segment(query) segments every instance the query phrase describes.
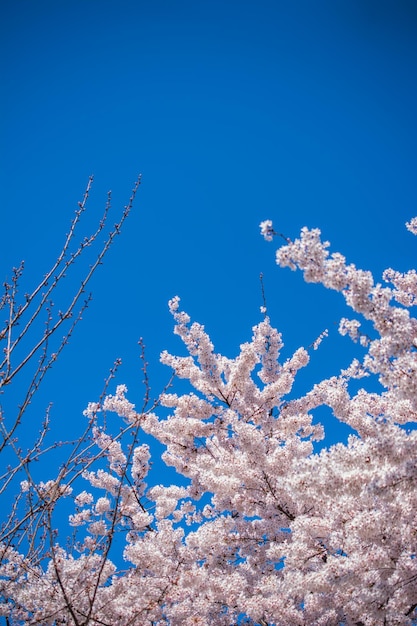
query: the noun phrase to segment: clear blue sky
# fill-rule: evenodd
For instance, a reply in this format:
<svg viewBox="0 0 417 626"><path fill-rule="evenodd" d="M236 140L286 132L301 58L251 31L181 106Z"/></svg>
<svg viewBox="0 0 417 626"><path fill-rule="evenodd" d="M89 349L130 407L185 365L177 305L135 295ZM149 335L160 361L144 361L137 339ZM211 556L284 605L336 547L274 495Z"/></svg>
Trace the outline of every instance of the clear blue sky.
<svg viewBox="0 0 417 626"><path fill-rule="evenodd" d="M269 217L288 237L295 237L302 226L317 227L348 260L379 275L387 265L403 271L415 264L417 241L404 229L404 222L417 214L417 4L412 1L328 0L282 1L191 0L187 1L3 0L0 7L1 115L1 278L24 257L27 267L23 290L27 291L55 258L90 173L96 175L87 227L102 213L108 188L113 190L115 213L126 203L138 172L144 179L130 220L93 284L94 300L65 354L45 384L40 407L53 400L53 417L75 428L84 422L81 413L88 401L96 400L109 368L118 356L124 361L117 381L128 383L131 399L139 404L142 396L137 341L143 335L147 348L152 388L156 393L168 376L157 360L162 349L182 350L173 333L166 301L177 293L191 316L205 325L219 351L234 357L240 344L251 337L251 327L261 319L259 273L263 271L268 307L274 324L282 331L287 351L311 343L326 326L332 332L313 362L309 382L338 372L353 354L348 338L338 338L335 323L344 312L340 296L311 285L304 287L300 276L274 266L275 246L260 239L258 222Z"/></svg>

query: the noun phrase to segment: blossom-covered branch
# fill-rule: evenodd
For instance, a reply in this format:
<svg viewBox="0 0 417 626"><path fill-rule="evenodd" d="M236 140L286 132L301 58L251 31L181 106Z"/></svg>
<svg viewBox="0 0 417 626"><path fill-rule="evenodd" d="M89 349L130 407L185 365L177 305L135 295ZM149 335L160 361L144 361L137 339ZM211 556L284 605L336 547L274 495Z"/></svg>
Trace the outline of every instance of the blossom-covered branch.
<svg viewBox="0 0 417 626"><path fill-rule="evenodd" d="M367 625L413 626L417 619L417 493L416 320L411 314L417 292L414 270L404 275L389 268L384 274L385 286L375 282L370 272L359 270L338 253L328 254L329 243L320 241L320 231L303 229L300 238L286 243L277 253L278 264L303 271L305 279L340 292L357 317L341 319L339 332L362 346L350 366L297 395L293 384L300 370L310 364L309 351L301 346L288 358L282 359L283 339L264 310L262 321L253 327L251 340L242 344L235 359L217 353L205 328L181 309L178 296L169 301L175 332L186 348L187 357L163 352L160 360L189 385L187 390L167 387L151 406L138 411L128 399L125 385L85 409L96 454L81 468L83 479L22 485L22 497L41 499L48 514L55 499L74 498L74 510L68 519L74 534L69 544L50 532L35 563L11 536L3 545L0 585L2 615L12 624L189 625ZM320 448L316 442L327 438L317 408L327 406L336 418L351 426L349 441ZM162 460L177 471L178 484L150 485L152 437L165 447ZM120 416L120 432L112 432L104 418L107 410ZM267 219L260 228L267 241L277 234ZM373 325L372 337L361 332L362 319Z"/></svg>

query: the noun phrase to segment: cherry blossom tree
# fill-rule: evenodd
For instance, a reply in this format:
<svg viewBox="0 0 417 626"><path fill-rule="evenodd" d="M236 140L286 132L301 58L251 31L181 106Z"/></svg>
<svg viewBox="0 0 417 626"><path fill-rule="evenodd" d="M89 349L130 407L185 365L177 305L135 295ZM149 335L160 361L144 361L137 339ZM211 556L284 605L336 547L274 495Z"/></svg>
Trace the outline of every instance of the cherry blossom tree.
<svg viewBox="0 0 417 626"><path fill-rule="evenodd" d="M298 371L309 365L310 349L300 348L288 359L280 358L284 342L262 306L262 320L254 327L251 341L243 344L234 360L217 353L203 326L190 320L176 296L169 303L177 334L186 348L187 357L163 353L160 360L172 370L174 381L151 403L146 385L144 406L138 410L129 402L125 385L89 404L85 412L88 436L83 438L68 464L47 483L37 484L28 476L20 483L19 505L3 530L0 578L1 612L7 624L136 625L172 624L259 625L408 625L417 624L417 431L412 426L417 420L417 320L409 314L417 299L417 273L385 270L382 284L375 283L371 273L356 268L322 241L320 231L303 228L299 239L286 241L277 251L277 264L304 272L304 279L340 292L354 316L340 320L339 332L365 348L347 368L316 384L299 398L292 390ZM151 464L149 436L164 444L163 461L184 479L176 485L146 485ZM316 443L327 434L315 416L316 408L328 406L335 417L353 430L347 442L318 449ZM65 543L54 531L55 509L64 499L74 506L68 521L74 532ZM260 225L266 241L279 236L268 219ZM106 415L111 411L120 417L120 429L113 432ZM176 378L188 381L189 392L174 393ZM371 379L379 380L379 393L366 388ZM417 234L417 218L406 225ZM364 334L361 324L373 330Z"/></svg>

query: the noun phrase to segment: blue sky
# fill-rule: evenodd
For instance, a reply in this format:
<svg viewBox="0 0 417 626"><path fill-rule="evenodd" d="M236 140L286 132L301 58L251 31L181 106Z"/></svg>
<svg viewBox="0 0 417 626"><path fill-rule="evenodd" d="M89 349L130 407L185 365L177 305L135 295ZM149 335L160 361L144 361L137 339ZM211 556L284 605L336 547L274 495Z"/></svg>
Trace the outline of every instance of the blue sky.
<svg viewBox="0 0 417 626"><path fill-rule="evenodd" d="M2 278L10 275L10 267L26 259L23 291L28 291L56 257L90 173L96 177L85 224L87 233L101 214L108 189L112 189L115 217L126 202L139 171L144 176L133 213L92 286L94 299L68 348L41 391L36 411L53 401L53 419L71 432L83 424L82 410L100 394L106 374L116 358L124 360L117 381L128 384L131 399L140 405L142 394L137 342L141 335L146 343L152 389L156 394L169 376L158 362L161 350L182 351L174 336L166 301L177 294L192 317L205 325L219 351L234 357L240 343L250 339L252 326L261 319L259 272L263 272L269 314L283 335L286 357L297 347L310 344L325 327L331 330L304 380L306 385L339 371L354 353L348 339L338 337L335 324L345 312L340 296L302 282L301 276L274 266L275 244L266 244L259 235L259 221L269 218L289 237L296 237L302 226L319 227L332 246L357 265L374 271L378 279L386 266L405 271L415 263L416 241L403 224L417 213L416 173L417 169L417 9L414 1L327 0L286 2L218 0L169 1L3 0L0 10L2 95L0 105L1 266Z"/></svg>

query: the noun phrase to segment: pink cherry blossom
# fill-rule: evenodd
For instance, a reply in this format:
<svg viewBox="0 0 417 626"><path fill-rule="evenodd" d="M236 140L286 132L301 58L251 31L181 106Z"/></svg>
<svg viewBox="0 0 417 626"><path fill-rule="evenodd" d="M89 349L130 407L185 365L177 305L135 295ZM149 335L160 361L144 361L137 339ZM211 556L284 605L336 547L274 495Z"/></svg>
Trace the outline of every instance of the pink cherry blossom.
<svg viewBox="0 0 417 626"><path fill-rule="evenodd" d="M11 624L91 624L131 626L148 624L261 625L374 625L411 626L416 623L417 595L417 429L409 427L417 421L417 323L410 310L416 303L417 283L415 270L403 274L390 268L383 273L384 285L376 282L370 272L358 269L338 253L331 253L319 230L303 228L299 239L288 242L276 252L278 265L302 270L305 280L340 292L355 317L340 319L339 333L359 345L358 354L346 368L313 385L304 393L295 393L294 382L300 370L310 366L310 354L328 334L325 330L310 347L300 346L289 358L282 358L283 338L263 310L264 319L253 327L251 340L243 343L234 359L217 353L206 329L181 310L178 296L169 301L175 332L186 348L187 357L163 352L160 360L189 385L165 389L153 406L140 415L128 400L126 386L120 385L100 403L89 403L86 413L92 421L86 452L55 479L37 483L28 479L21 482L21 495L33 517L28 526L11 519L16 528L1 545L0 586L0 613ZM347 442L319 448L316 443L327 436L319 417L318 407L325 407L352 430ZM162 460L182 477L179 484L146 484L152 473L151 436L163 446ZM75 504L68 523L75 534L66 544L53 532L52 509L64 496ZM22 528L34 529L38 518L45 531L37 550L23 550L29 541ZM261 223L261 232L268 241L275 235L270 219ZM115 419L104 419L105 412L116 413ZM414 219L407 227L414 232ZM362 328L371 328L369 337Z"/></svg>

